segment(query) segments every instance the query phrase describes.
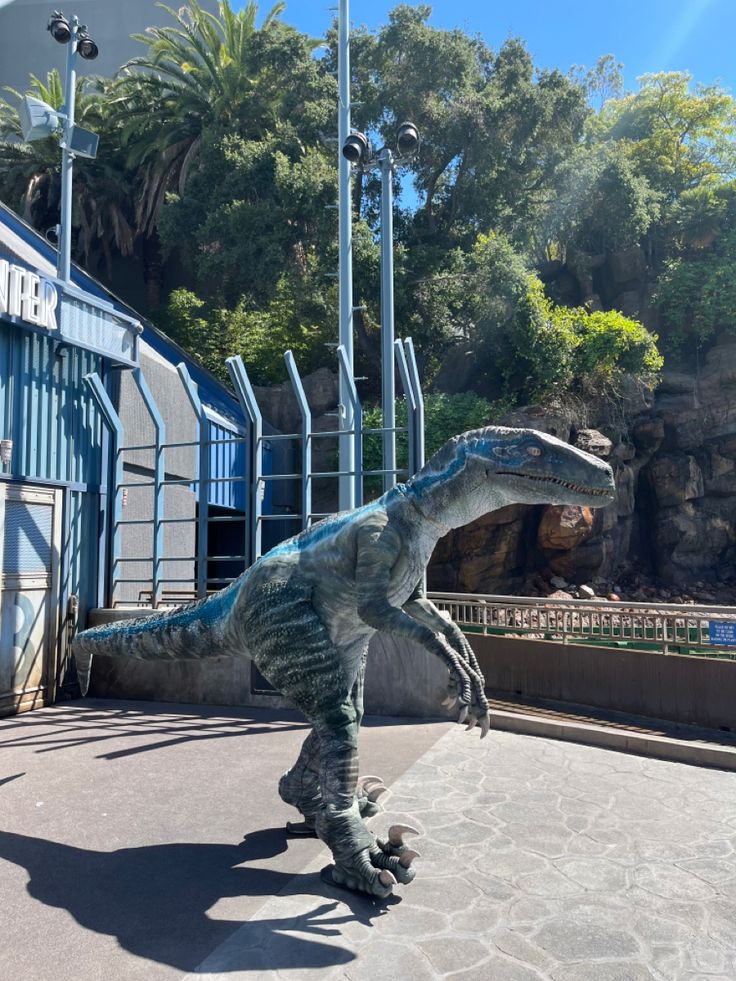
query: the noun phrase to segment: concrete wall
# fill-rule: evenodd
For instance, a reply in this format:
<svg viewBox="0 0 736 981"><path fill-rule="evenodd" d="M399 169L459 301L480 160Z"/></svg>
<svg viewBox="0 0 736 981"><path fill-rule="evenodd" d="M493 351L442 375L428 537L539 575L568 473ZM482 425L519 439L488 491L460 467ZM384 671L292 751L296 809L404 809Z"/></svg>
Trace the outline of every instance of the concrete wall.
<svg viewBox="0 0 736 981"><path fill-rule="evenodd" d="M196 438L196 418L175 368L142 341L140 348L141 369L165 422L167 443L190 441ZM130 372L119 372L114 375L113 401L124 426L126 444L145 445L153 443L155 436L151 419ZM142 589L149 589L152 567L150 559L142 562L123 562L122 578L144 580L136 583L120 583L113 599L117 602L136 603ZM196 525L192 522L164 525L164 555L190 557L195 555ZM124 525L121 538L121 556L126 559L137 556L153 556L153 525ZM123 454L124 479L127 484L149 483L153 480L154 450L128 451ZM186 484L165 487L165 518L194 518L196 514L196 495ZM166 478L193 480L196 474L196 447L165 449ZM122 520L150 519L153 513L154 488L145 486L139 489L129 488ZM166 578L195 580L195 565L193 561L167 561L162 568ZM185 589L187 583L165 583L165 589Z"/></svg>
<svg viewBox="0 0 736 981"><path fill-rule="evenodd" d="M712 728L736 728L736 662L604 648L472 635L469 639L477 655L490 692L573 703ZM290 703L277 695L253 694L250 660L214 659L204 662L138 662L117 658L97 657L93 663L91 692L95 697L117 697L214 704L281 707ZM371 642L366 680L366 710L368 714L450 719L456 715L440 705L447 692L447 672L441 663L414 644L376 635ZM110 615L97 611L92 622L120 618L119 610Z"/></svg>
<svg viewBox="0 0 736 981"><path fill-rule="evenodd" d="M581 645L566 645L522 639L468 635L484 673L489 690L527 697L563 701L689 724L736 730L736 661Z"/></svg>

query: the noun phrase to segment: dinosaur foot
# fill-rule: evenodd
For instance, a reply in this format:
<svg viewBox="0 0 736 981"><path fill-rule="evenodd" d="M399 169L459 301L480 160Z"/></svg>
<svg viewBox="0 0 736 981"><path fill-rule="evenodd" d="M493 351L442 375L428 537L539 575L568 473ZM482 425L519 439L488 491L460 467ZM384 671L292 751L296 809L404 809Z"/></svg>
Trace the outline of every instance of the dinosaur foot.
<svg viewBox="0 0 736 981"><path fill-rule="evenodd" d="M321 875L322 879L330 884L356 892L362 892L381 898L385 898L391 895L395 884L407 884L413 880L416 873L412 865L415 858L419 857L419 853L411 849L403 843L403 834L419 833L407 826L396 825L390 828L387 841L377 838L373 846L363 849L348 860L339 861L323 869Z"/></svg>
<svg viewBox="0 0 736 981"><path fill-rule="evenodd" d="M303 821L299 822L286 821L286 829L289 834L304 837L317 837L316 831L314 825L314 818L308 818Z"/></svg>
<svg viewBox="0 0 736 981"><path fill-rule="evenodd" d="M378 802L380 796L388 791L381 778L374 775L367 775L359 778L356 788L356 797L361 817L371 817L380 812L381 806Z"/></svg>

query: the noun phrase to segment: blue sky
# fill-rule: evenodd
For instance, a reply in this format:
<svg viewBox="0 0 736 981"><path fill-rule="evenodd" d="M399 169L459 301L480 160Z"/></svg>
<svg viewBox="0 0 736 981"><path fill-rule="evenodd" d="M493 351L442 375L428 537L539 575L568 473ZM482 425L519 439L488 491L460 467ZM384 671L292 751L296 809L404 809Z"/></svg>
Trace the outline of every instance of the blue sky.
<svg viewBox="0 0 736 981"><path fill-rule="evenodd" d="M633 89L637 75L658 70L689 70L697 81L708 83L717 82L736 93L736 0L512 0L506 3L483 0L435 0L430 24L444 28L460 27L470 33L479 33L493 46L498 46L508 35L518 35L525 39L537 65L567 70L573 64L592 66L600 55L612 53L623 63L626 88ZM312 36L322 36L335 13L328 8L338 0L288 0L283 19ZM377 0L350 0L350 21L376 28L387 21L387 13L397 4ZM270 10L270 0L261 0L260 11Z"/></svg>

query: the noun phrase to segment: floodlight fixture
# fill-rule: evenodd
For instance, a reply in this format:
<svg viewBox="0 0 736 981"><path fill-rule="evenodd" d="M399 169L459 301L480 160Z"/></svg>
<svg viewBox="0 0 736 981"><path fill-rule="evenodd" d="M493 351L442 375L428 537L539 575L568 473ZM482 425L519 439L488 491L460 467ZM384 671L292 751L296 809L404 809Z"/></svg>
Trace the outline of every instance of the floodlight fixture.
<svg viewBox="0 0 736 981"><path fill-rule="evenodd" d="M419 146L419 133L417 128L412 122L406 121L401 124L397 130L396 141L397 148L401 156L411 155L416 152Z"/></svg>
<svg viewBox="0 0 736 981"><path fill-rule="evenodd" d="M28 142L44 139L53 134L60 124L60 114L45 102L34 97L26 95L22 100L19 110L19 119L23 139Z"/></svg>
<svg viewBox="0 0 736 981"><path fill-rule="evenodd" d="M65 44L69 42L72 34L69 22L61 11L54 11L47 25L47 29L58 43Z"/></svg>
<svg viewBox="0 0 736 981"><path fill-rule="evenodd" d="M342 148L343 155L352 165L356 165L366 162L370 157L372 148L370 141L366 135L360 132L353 132L347 138Z"/></svg>
<svg viewBox="0 0 736 981"><path fill-rule="evenodd" d="M86 60L93 60L98 57L99 51L97 44L94 41L86 32L86 28L82 28L78 33L77 51L82 58Z"/></svg>

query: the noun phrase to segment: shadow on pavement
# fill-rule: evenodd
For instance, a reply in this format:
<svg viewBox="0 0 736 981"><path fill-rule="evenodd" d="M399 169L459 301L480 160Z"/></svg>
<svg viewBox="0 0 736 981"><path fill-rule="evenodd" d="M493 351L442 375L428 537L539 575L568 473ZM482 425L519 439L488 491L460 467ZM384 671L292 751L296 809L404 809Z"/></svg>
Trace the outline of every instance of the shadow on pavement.
<svg viewBox="0 0 736 981"><path fill-rule="evenodd" d="M226 970L264 971L262 947L268 943L267 968L329 967L353 961L355 954L341 945L321 943L319 937L339 936L341 926L354 920L369 925L373 918L384 914L388 904L340 891L340 897L351 913L328 919L321 918L338 907L317 875L299 875L243 865L275 856L289 847L282 828L269 828L250 833L241 844L193 843L159 844L101 852L0 830L0 857L28 871L28 893L41 903L66 910L84 929L116 937L120 945L132 954L186 971L192 971L217 947L242 926L235 956L230 954ZM271 897L290 884L288 892L324 896L325 902L305 918L253 919L246 921L212 919L207 911L220 899L245 895ZM295 936L294 930L310 937Z"/></svg>
<svg viewBox="0 0 736 981"><path fill-rule="evenodd" d="M116 759L190 742L261 734L269 732L308 729L308 724L296 713L281 713L279 717L269 718L265 712L258 717L208 712L205 708L199 716L177 711L152 713L134 709L106 709L86 712L57 710L36 722L23 717L20 735L3 738L0 750L22 747L34 747L37 753L55 752L82 745L120 739L127 736L150 737L154 740L99 754L100 759ZM13 728L13 723L3 723L3 732Z"/></svg>

